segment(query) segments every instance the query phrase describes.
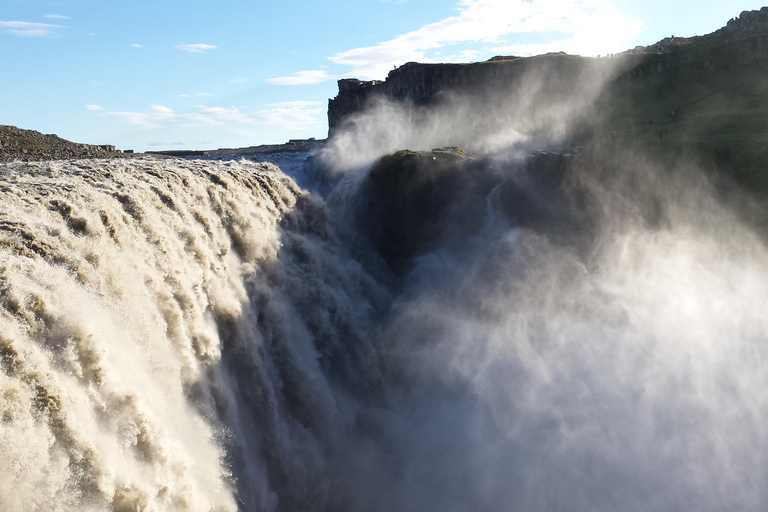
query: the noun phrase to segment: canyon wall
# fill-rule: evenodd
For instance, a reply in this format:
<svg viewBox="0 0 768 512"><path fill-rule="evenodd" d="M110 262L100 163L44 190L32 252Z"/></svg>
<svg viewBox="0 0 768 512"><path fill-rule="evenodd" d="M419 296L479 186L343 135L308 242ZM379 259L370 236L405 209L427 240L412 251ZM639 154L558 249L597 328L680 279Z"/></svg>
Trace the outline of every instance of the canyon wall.
<svg viewBox="0 0 768 512"><path fill-rule="evenodd" d="M634 78L662 73L674 74L679 69L689 66L702 66L710 71L726 71L736 66L745 66L768 60L768 6L758 11L745 11L717 31L707 35L685 38L672 36L646 47L640 46L617 55L601 59L571 56L560 53L525 58L512 56L498 56L484 62L461 64L426 64L410 62L391 70L384 81L364 81L353 78L338 80L339 91L336 97L329 100L328 109L329 135L341 126L346 117L362 110L374 99L386 99L411 102L417 105L429 105L439 101L443 94L454 92L467 93L496 93L542 63L553 66L571 68L565 72L564 78L582 66L594 66L597 59L613 65L615 78Z"/></svg>

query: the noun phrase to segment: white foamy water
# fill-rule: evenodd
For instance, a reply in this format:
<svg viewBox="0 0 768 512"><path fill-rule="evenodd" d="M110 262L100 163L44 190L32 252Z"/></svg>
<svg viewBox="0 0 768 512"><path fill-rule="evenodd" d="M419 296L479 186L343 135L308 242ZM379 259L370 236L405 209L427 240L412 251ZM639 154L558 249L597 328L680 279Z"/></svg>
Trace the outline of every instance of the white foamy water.
<svg viewBox="0 0 768 512"><path fill-rule="evenodd" d="M308 196L272 165L245 163L196 163L173 160L128 160L3 165L1 171L0 243L0 508L7 511L52 510L201 510L229 511L237 509L231 459L224 448L237 446L237 402L228 386L235 377L222 373L222 324L236 330L241 319L259 314L252 300L267 279L283 279L277 258L283 244L281 222L301 223L300 214L290 214ZM249 504L272 501L263 470L249 468L248 488L257 487ZM258 353L264 340L253 335L238 349L237 334L229 333L229 349ZM303 351L297 339L290 350ZM322 217L312 221L324 229ZM266 396L264 408L273 407Z"/></svg>
<svg viewBox="0 0 768 512"><path fill-rule="evenodd" d="M441 237L400 276L387 275L358 228L365 225L365 171L341 181L328 207L271 164L150 159L16 164L0 166L0 509L11 511L450 511L762 511L768 506L768 252L764 237L720 201L701 173L683 166L674 173L659 172L647 162L616 157L599 163L578 160L558 187L537 189L534 164L500 162L492 174L499 183L487 197L457 196L452 204L482 203L480 229L459 240L450 221L435 221ZM527 197L544 197L551 210L534 223ZM577 222L555 215L570 210ZM517 192L503 191L514 180Z"/></svg>

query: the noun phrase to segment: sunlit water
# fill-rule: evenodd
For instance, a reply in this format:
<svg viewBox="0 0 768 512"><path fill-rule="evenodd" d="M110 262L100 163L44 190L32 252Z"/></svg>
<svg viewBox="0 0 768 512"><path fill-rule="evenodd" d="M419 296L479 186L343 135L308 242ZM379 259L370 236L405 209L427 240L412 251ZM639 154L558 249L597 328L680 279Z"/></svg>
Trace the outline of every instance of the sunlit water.
<svg viewBox="0 0 768 512"><path fill-rule="evenodd" d="M588 197L590 226L564 239L546 227L516 226L490 195L481 231L419 256L405 276L387 276L349 226L360 176L343 181L327 201L302 189L272 164L140 159L2 165L0 176L0 509L10 511L272 511L665 511L766 510L768 502L768 254L764 241L715 200L708 186L649 176L645 188L581 171L569 185ZM499 180L520 180L520 163L498 162ZM663 220L650 223L644 206L651 200L663 213Z"/></svg>

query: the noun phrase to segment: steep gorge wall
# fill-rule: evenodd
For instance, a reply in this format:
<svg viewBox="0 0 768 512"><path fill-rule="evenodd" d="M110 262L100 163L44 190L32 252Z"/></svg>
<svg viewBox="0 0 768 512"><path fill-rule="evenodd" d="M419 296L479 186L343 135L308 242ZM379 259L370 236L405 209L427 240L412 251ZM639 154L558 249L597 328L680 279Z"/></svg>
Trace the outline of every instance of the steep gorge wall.
<svg viewBox="0 0 768 512"><path fill-rule="evenodd" d="M398 100L407 100L416 104L425 105L435 101L439 93L451 89L465 89L485 85L499 85L520 74L528 59L513 57L491 59L486 62L467 64L424 64L409 62L391 71L385 81L363 81L352 78L339 80L339 92L336 98L329 100L328 117L330 133L337 128L348 115L361 110L374 98L388 98Z"/></svg>
<svg viewBox="0 0 768 512"><path fill-rule="evenodd" d="M448 87L464 87L492 83L499 83L505 78L509 79L516 69L509 65L523 60L515 57L474 64L424 64L409 62L391 71L385 81L362 81L354 78L338 80L339 92L336 98L329 100L328 118L331 131L338 126L347 115L360 110L374 97L385 97L400 100L409 100L417 104L427 104L433 101L438 92Z"/></svg>
<svg viewBox="0 0 768 512"><path fill-rule="evenodd" d="M328 102L329 135L339 128L348 116L362 110L374 99L387 99L412 102L417 105L429 105L438 101L442 94L451 92L470 93L497 93L540 65L566 68L562 76L568 79L572 72L584 71L586 66L596 66L595 60L602 60L604 65L613 66L615 78L631 79L664 73L673 73L686 66L699 65L711 71L725 71L736 66L745 66L768 60L768 6L758 11L745 11L712 34L690 38L670 37L648 47L639 47L606 59L571 56L561 53L526 58L516 57L495 57L489 61L469 64L425 64L410 62L391 70L385 81L363 81L352 78L339 80L339 94Z"/></svg>
<svg viewBox="0 0 768 512"><path fill-rule="evenodd" d="M446 95L453 93L468 95L487 101L499 100L499 93L504 94L505 90L511 90L523 80L531 78L534 71L543 71L549 79L554 77L566 82L586 72L598 72L606 67L597 59L570 55L561 52L527 58L515 57L497 57L485 62L466 64L424 64L409 62L391 71L385 81L362 81L355 79L343 79L339 81L339 92L336 98L329 100L328 117L330 134L350 115L363 110L372 100L381 98L410 102L417 105L430 105L438 102Z"/></svg>

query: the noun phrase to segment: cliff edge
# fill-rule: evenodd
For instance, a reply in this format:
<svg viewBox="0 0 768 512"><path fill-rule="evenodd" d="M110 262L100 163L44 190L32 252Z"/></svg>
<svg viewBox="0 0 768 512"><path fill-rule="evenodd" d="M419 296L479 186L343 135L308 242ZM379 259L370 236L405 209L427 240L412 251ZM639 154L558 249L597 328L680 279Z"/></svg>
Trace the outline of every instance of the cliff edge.
<svg viewBox="0 0 768 512"><path fill-rule="evenodd" d="M329 135L333 134L349 116L363 110L376 99L385 99L427 106L441 101L441 97L451 93L472 94L493 92L518 79L542 61L557 67L570 66L594 66L597 60L605 61L602 66L613 66L616 71L612 79L628 78L632 79L652 75L672 75L685 67L702 66L712 73L725 72L738 67L768 61L768 6L756 11L745 11L731 20L722 28L710 34L688 38L670 37L648 47L638 47L607 58L578 57L559 53L532 57L498 56L484 62L465 64L423 64L410 62L391 70L384 81L363 81L353 78L338 80L338 95L328 102Z"/></svg>

